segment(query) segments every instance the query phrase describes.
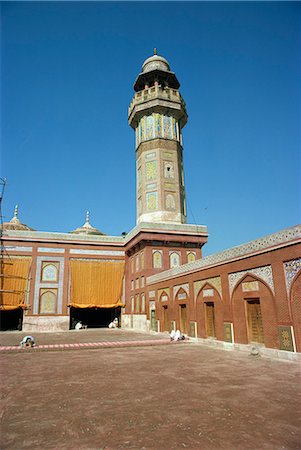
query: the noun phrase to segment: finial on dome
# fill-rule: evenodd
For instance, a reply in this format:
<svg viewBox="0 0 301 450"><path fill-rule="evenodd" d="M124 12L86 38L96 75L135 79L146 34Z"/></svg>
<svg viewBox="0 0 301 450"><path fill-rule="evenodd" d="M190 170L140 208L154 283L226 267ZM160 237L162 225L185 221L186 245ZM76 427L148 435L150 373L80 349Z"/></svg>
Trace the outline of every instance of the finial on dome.
<svg viewBox="0 0 301 450"><path fill-rule="evenodd" d="M157 48L154 48L154 55L157 55Z"/></svg>
<svg viewBox="0 0 301 450"><path fill-rule="evenodd" d="M86 223L90 224L89 223L89 211L86 211Z"/></svg>
<svg viewBox="0 0 301 450"><path fill-rule="evenodd" d="M14 214L14 218L17 219L18 219L18 205L15 205Z"/></svg>

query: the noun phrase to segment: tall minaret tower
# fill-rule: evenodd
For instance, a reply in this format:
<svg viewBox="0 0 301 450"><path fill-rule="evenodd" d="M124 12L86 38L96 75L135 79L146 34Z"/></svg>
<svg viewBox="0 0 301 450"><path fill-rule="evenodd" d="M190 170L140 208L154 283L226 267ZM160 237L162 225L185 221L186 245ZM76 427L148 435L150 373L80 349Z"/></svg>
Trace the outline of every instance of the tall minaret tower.
<svg viewBox="0 0 301 450"><path fill-rule="evenodd" d="M187 222L182 149L182 129L187 121L186 106L178 90L180 85L174 72L170 71L170 66L166 59L156 54L156 48L154 54L143 63L142 72L138 76L134 85L135 94L129 108L129 124L135 130L136 142L137 223L146 222L167 223L174 223L183 224Z"/></svg>

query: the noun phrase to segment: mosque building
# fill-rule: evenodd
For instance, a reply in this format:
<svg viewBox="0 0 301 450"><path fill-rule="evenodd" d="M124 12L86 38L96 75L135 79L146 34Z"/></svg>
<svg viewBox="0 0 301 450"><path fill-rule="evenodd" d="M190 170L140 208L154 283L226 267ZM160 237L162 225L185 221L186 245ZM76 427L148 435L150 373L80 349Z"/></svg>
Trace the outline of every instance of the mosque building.
<svg viewBox="0 0 301 450"><path fill-rule="evenodd" d="M89 327L107 326L112 319L117 316L121 327L154 332L169 332L173 329L179 329L190 337L208 340L225 345L242 345L255 343L268 349L301 352L301 226L298 225L213 255L202 258L202 248L208 240L207 226L187 224L186 201L182 138L183 129L188 119L185 103L179 91L180 84L166 59L155 53L142 64L142 70L134 84L134 95L129 107L128 120L135 133L136 169L136 225L126 236L108 236L92 226L88 211L84 225L69 233L39 232L20 222L17 207L12 219L2 225L0 310L2 330L17 329L28 332L41 331L58 331L72 329L79 320Z"/></svg>

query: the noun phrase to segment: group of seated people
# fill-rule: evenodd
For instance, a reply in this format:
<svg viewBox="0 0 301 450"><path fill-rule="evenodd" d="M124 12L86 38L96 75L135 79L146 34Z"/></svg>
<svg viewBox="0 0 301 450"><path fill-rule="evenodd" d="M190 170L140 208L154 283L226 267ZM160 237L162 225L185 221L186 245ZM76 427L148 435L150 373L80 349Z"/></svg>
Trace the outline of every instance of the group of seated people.
<svg viewBox="0 0 301 450"><path fill-rule="evenodd" d="M185 337L181 332L180 330L172 330L170 334L171 341L173 341L184 340L185 338Z"/></svg>

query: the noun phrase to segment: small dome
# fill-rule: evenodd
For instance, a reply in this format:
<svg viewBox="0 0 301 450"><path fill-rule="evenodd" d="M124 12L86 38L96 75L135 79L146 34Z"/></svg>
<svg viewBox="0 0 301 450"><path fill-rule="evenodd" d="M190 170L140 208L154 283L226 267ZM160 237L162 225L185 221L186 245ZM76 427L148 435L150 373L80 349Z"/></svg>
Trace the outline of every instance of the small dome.
<svg viewBox="0 0 301 450"><path fill-rule="evenodd" d="M156 49L154 49L154 55L146 59L142 66L142 72L144 73L149 72L155 70L170 71L170 67L168 61L163 57L156 54Z"/></svg>
<svg viewBox="0 0 301 450"><path fill-rule="evenodd" d="M3 231L8 230L27 231L36 231L34 230L26 225L26 224L21 223L18 217L18 205L15 206L14 214L13 218L8 222L4 222L2 228Z"/></svg>
<svg viewBox="0 0 301 450"><path fill-rule="evenodd" d="M86 221L84 225L70 232L72 234L76 234L95 235L106 235L100 231L92 226L90 223L89 218L89 211L87 211L86 214Z"/></svg>

